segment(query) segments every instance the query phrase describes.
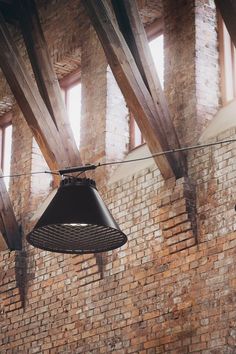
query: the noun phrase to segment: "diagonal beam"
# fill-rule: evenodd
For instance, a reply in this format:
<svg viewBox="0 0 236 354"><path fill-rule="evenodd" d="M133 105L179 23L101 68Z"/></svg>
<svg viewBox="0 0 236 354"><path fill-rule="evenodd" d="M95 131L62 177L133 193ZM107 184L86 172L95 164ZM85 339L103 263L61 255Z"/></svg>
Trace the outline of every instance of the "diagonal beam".
<svg viewBox="0 0 236 354"><path fill-rule="evenodd" d="M139 127L143 134L150 151L154 153L168 149L168 145L160 127L160 122L157 118L156 107L148 89L139 71L132 55L116 23L113 19L107 0L81 0L84 6L101 42L110 66L129 107L134 114ZM173 162L173 157L169 155L156 157L154 158L164 178L169 178L173 176L178 177L182 175L178 160Z"/></svg>
<svg viewBox="0 0 236 354"><path fill-rule="evenodd" d="M8 192L7 191L4 181L2 177L2 173L0 170L0 231L7 245L10 250L21 250L21 237L18 226L13 209ZM0 250L4 249L4 242L0 241ZM1 240L1 235L0 238Z"/></svg>
<svg viewBox="0 0 236 354"><path fill-rule="evenodd" d="M75 163L74 158L70 155L69 150L65 148L66 142L62 140L60 133L56 127L44 102L17 49L4 21L3 17L0 14L0 45L1 49L0 54L0 66L24 116L51 170L63 168L67 166L71 166Z"/></svg>
<svg viewBox="0 0 236 354"><path fill-rule="evenodd" d="M236 25L235 21L236 17L236 4L235 0L215 0L215 2L220 12L228 31L233 42L235 47L236 47Z"/></svg>
<svg viewBox="0 0 236 354"><path fill-rule="evenodd" d="M0 251L4 251L8 250L8 247L6 242L1 232L0 235L1 233L0 238ZM0 228L1 230L1 225Z"/></svg>
<svg viewBox="0 0 236 354"><path fill-rule="evenodd" d="M21 29L26 47L39 91L57 127L58 127L56 120L58 113L54 107L51 96L55 99L57 107L59 104L60 110L63 110L61 99L58 105L58 98L54 97L56 92L60 98L61 95L56 74L55 74L51 59L48 52L46 42L43 34L34 0L15 0L15 5L19 14L19 20Z"/></svg>
<svg viewBox="0 0 236 354"><path fill-rule="evenodd" d="M176 148L180 148L180 144L176 132L174 125L171 119L166 99L162 88L160 82L151 53L148 42L146 33L142 22L139 13L136 1L134 0L112 0L112 3L119 26L120 29L133 56L137 66L148 89L153 99L157 114L157 119L159 124L159 128L166 140L166 149ZM178 163L179 174L184 176L186 169L186 161L183 152L176 153L171 164Z"/></svg>
<svg viewBox="0 0 236 354"><path fill-rule="evenodd" d="M19 16L20 24L25 43L31 63L36 80L39 91L57 127L70 160L72 166L81 164L78 151L63 100L60 87L57 78L40 23L36 6L34 0L16 0L15 3Z"/></svg>
<svg viewBox="0 0 236 354"><path fill-rule="evenodd" d="M18 18L16 10L13 3L10 1L0 1L0 10L2 13L6 21L14 25L17 25L18 22Z"/></svg>
<svg viewBox="0 0 236 354"><path fill-rule="evenodd" d="M64 133L64 127L60 126L61 130L59 131L54 123L48 110L43 100L38 91L36 86L27 69L10 35L2 16L0 14L0 66L5 75L9 85L24 115L27 122L31 129L48 164L51 169L59 169L81 163L77 149L71 149L70 138L67 142ZM21 239L13 209L3 180L0 175L0 231L9 249L13 250L17 250L21 249ZM1 249L4 249L5 245L4 242L0 242Z"/></svg>

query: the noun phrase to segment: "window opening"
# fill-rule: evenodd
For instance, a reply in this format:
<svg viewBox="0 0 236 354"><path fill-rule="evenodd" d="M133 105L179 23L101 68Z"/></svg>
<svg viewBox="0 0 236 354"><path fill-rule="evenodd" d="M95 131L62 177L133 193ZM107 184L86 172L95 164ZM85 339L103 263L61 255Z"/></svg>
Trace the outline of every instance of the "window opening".
<svg viewBox="0 0 236 354"><path fill-rule="evenodd" d="M155 38L149 42L149 46L157 73L161 84L162 88L164 87L164 56L163 39L163 35L159 35L159 36ZM131 111L130 114L130 150L131 150L141 145L145 142L142 134L135 120L134 116Z"/></svg>
<svg viewBox="0 0 236 354"><path fill-rule="evenodd" d="M62 80L61 86L62 88L62 93L65 104L73 134L76 142L77 147L79 148L80 144L80 130L81 108L81 82L77 80L78 81L74 82L70 79L71 80L65 81L66 83L65 85Z"/></svg>
<svg viewBox="0 0 236 354"><path fill-rule="evenodd" d="M130 119L130 150L134 149L134 148L139 146L141 145L145 142L142 134L135 120L134 116L132 112L131 111L129 115Z"/></svg>
<svg viewBox="0 0 236 354"><path fill-rule="evenodd" d="M66 94L66 106L70 122L75 139L78 149L80 145L80 128L81 108L81 83L78 83L67 89Z"/></svg>
<svg viewBox="0 0 236 354"><path fill-rule="evenodd" d="M1 119L0 122L0 133L1 153L0 159L1 164L1 168L3 173L3 175L10 175L11 165L11 160L12 140L12 124L10 123L6 123L1 126ZM9 189L10 178L5 176L4 181L7 189Z"/></svg>
<svg viewBox="0 0 236 354"><path fill-rule="evenodd" d="M151 51L152 56L154 63L162 88L164 88L164 52L163 35L161 35L157 37L149 42L149 47Z"/></svg>
<svg viewBox="0 0 236 354"><path fill-rule="evenodd" d="M227 29L222 18L220 14L218 14L219 32L219 41L220 59L221 81L221 85L222 101L223 105L225 105L232 100L236 98L236 51Z"/></svg>

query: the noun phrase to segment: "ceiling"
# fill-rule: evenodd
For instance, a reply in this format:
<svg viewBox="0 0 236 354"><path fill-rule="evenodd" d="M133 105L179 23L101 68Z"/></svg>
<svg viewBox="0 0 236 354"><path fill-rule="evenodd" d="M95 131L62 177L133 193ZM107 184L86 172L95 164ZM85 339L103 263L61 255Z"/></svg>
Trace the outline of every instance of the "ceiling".
<svg viewBox="0 0 236 354"><path fill-rule="evenodd" d="M39 11L42 28L48 45L50 53L53 59L55 70L59 80L67 75L74 72L80 67L81 55L81 42L83 39L83 34L89 24L88 19L85 13L84 9L79 0L37 0L36 3ZM29 70L31 69L18 25L17 18L17 12L11 0L0 0L0 8L5 19L8 23L10 31L28 66ZM143 23L147 27L162 19L162 1L158 0L137 0L138 5ZM9 111L12 107L14 100L9 87L3 75L0 70L0 116Z"/></svg>

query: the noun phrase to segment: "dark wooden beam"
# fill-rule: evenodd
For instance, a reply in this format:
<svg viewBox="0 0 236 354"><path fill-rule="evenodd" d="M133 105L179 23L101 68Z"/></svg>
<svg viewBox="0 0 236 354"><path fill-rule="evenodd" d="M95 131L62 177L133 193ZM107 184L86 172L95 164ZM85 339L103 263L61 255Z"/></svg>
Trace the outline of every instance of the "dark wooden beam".
<svg viewBox="0 0 236 354"><path fill-rule="evenodd" d="M12 1L4 1L0 0L0 11L4 17L7 22L16 26L18 22L18 15L16 11L15 7Z"/></svg>
<svg viewBox="0 0 236 354"><path fill-rule="evenodd" d="M19 14L21 28L25 43L39 90L42 97L57 128L68 157L68 162L70 166L81 165L81 161L69 120L57 78L44 36L41 26L36 6L34 0L15 0L15 5Z"/></svg>
<svg viewBox="0 0 236 354"><path fill-rule="evenodd" d="M120 29L124 37L135 60L137 66L148 89L153 99L156 110L156 112L159 128L162 132L162 134L165 138L165 149L168 150L175 148L180 148L180 144L172 121L170 115L166 98L161 85L150 50L146 33L140 17L137 5L135 0L112 0L112 4L115 12ZM186 174L186 163L184 153L176 153L175 156L171 155L172 160L171 165L176 164L178 165L178 171L177 176Z"/></svg>
<svg viewBox="0 0 236 354"><path fill-rule="evenodd" d="M8 247L6 242L1 232L0 234L0 251L4 251L8 250ZM0 228L1 230L1 225Z"/></svg>
<svg viewBox="0 0 236 354"><path fill-rule="evenodd" d="M147 86L147 81L144 77L144 69L141 74L130 50L116 23L113 19L113 16L107 0L81 0L97 33L105 52L109 64L129 107L133 113L140 129L143 134L149 148L152 153L160 152L169 148L166 138L163 133L163 129L160 126L160 120L157 115L156 108L153 99ZM183 167L180 160L173 155L165 155L154 158L164 178L169 178L173 176L179 177L183 175ZM174 145L172 148L179 147Z"/></svg>
<svg viewBox="0 0 236 354"><path fill-rule="evenodd" d="M0 0L0 4L4 4L13 5L13 1L15 0Z"/></svg>
<svg viewBox="0 0 236 354"><path fill-rule="evenodd" d="M51 170L60 169L68 166L72 166L75 162L74 155L71 157L70 149L65 147L69 146L68 141L64 141L55 125L43 100L30 74L13 41L2 16L0 16L0 45L1 49L0 54L0 66L16 99L18 104L21 109L28 124L31 129L36 140Z"/></svg>
<svg viewBox="0 0 236 354"><path fill-rule="evenodd" d="M21 237L18 226L13 209L8 192L7 191L4 181L2 177L2 173L0 170L0 231L3 237L7 245L10 250L21 250L22 246ZM0 244L0 250L4 250L5 246L1 239Z"/></svg>
<svg viewBox="0 0 236 354"><path fill-rule="evenodd" d="M235 22L236 16L236 4L235 0L215 0L216 5L220 12L228 31L233 42L235 47L236 47L236 20Z"/></svg>

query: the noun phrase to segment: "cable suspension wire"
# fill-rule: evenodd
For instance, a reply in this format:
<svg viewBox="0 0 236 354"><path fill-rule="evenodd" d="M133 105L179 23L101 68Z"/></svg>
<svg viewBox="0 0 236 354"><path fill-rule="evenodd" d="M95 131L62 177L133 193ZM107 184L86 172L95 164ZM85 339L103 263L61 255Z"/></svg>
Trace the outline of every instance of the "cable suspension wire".
<svg viewBox="0 0 236 354"><path fill-rule="evenodd" d="M0 176L2 178L11 177L11 178L31 175L44 174L48 174L64 176L69 173L80 172L79 175L86 171L93 170L99 167L112 165L116 165L134 162L137 162L168 154L187 151L197 149L208 147L230 143L236 142L236 137L235 139L231 139L218 141L210 143L200 144L195 145L191 146L177 148L159 152L146 156L138 158L131 159L120 161L115 161L104 163L100 163L96 165L92 164L89 164L81 166L77 166L69 168L59 170L51 171L47 170L41 171L37 171L29 173L23 173L8 175L4 175ZM72 176L66 175L69 177L74 177Z"/></svg>
<svg viewBox="0 0 236 354"><path fill-rule="evenodd" d="M139 158L121 161L117 162L117 161L112 162L104 163L99 164L98 166L103 166L110 165L127 163L132 162L140 161L160 156L178 152L182 152L190 150L196 149L218 145L226 143L229 143L236 142L236 139L230 139L228 140L220 141L212 143L203 144L195 145L187 147L183 147L159 152L145 157L141 157Z"/></svg>
<svg viewBox="0 0 236 354"><path fill-rule="evenodd" d="M57 175L59 176L60 175L59 171L52 171L47 170L43 171L37 171L26 173L22 173L7 175L1 175L0 178L8 178L26 176L42 174L46 174Z"/></svg>

